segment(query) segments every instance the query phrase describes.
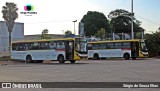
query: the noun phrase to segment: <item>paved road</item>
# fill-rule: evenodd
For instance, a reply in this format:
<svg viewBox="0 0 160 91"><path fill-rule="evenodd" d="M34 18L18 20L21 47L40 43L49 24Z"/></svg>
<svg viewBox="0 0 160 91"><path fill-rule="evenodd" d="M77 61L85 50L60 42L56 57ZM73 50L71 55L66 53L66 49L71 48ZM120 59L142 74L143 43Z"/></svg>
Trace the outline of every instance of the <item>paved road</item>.
<svg viewBox="0 0 160 91"><path fill-rule="evenodd" d="M78 61L74 64L70 64L69 62L64 64L59 64L58 62L54 62L50 63L49 62L45 62L42 64L31 64L20 62L12 62L7 65L0 66L0 81L3 82L160 82L160 59L149 59L141 60L143 59L133 60L129 60L116 59L112 60L90 60ZM75 88L71 88L65 89L59 88L55 89L51 88L53 89L45 89L45 91L85 91L115 91L160 91L160 89L142 88L135 88L133 89L123 88L116 89L118 88L111 88L113 89L105 88L106 89L99 88L95 89L91 88L80 88L82 89ZM5 89L5 91L44 91L44 89ZM0 91L4 91L4 89L0 89Z"/></svg>

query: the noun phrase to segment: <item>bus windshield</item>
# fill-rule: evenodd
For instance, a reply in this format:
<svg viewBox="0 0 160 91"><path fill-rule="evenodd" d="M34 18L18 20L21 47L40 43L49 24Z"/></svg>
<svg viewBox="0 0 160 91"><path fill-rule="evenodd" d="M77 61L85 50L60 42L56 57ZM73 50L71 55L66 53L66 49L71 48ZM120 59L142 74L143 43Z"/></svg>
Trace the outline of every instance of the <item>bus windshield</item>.
<svg viewBox="0 0 160 91"><path fill-rule="evenodd" d="M141 46L140 44L141 48L141 50L144 52L148 51L147 50L147 48L145 42L141 42Z"/></svg>
<svg viewBox="0 0 160 91"><path fill-rule="evenodd" d="M87 45L87 39L85 38L76 38L75 50L78 52L83 53L87 53L87 47L86 49Z"/></svg>

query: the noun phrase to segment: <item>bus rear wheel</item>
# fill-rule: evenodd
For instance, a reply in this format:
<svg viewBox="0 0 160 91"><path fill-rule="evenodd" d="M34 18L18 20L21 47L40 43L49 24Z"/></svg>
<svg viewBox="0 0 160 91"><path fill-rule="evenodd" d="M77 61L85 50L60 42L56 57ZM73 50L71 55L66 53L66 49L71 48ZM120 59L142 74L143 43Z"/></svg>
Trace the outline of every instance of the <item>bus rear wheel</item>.
<svg viewBox="0 0 160 91"><path fill-rule="evenodd" d="M59 55L58 58L59 63L65 63L64 56L63 55Z"/></svg>
<svg viewBox="0 0 160 91"><path fill-rule="evenodd" d="M76 60L70 60L71 63L75 63Z"/></svg>
<svg viewBox="0 0 160 91"><path fill-rule="evenodd" d="M124 56L125 60L129 60L130 56L128 53L125 53Z"/></svg>
<svg viewBox="0 0 160 91"><path fill-rule="evenodd" d="M43 60L36 60L35 63L43 63Z"/></svg>
<svg viewBox="0 0 160 91"><path fill-rule="evenodd" d="M136 60L136 57L132 57L133 60Z"/></svg>

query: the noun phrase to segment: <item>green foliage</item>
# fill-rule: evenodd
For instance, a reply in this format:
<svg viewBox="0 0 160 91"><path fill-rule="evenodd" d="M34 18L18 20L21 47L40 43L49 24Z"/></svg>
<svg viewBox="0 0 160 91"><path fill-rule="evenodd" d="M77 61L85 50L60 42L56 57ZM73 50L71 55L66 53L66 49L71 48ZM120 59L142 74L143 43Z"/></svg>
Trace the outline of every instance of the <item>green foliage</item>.
<svg viewBox="0 0 160 91"><path fill-rule="evenodd" d="M116 18L120 16L129 17L130 18L131 17L131 13L123 9L117 9L115 10L110 12L108 16L111 20L112 19Z"/></svg>
<svg viewBox="0 0 160 91"><path fill-rule="evenodd" d="M110 12L108 16L111 20L110 22L112 29L113 32L118 33L122 33L120 32L126 33L130 33L131 31L131 20L132 14L129 12L125 10L121 9L117 9L115 10ZM141 27L140 28L141 22L138 20L133 16L134 23L133 21L134 28L134 32L140 32L145 30Z"/></svg>
<svg viewBox="0 0 160 91"><path fill-rule="evenodd" d="M66 33L64 34L68 35L72 34L72 31L68 30L64 32Z"/></svg>
<svg viewBox="0 0 160 91"><path fill-rule="evenodd" d="M147 41L147 46L149 53L150 57L157 56L158 52L160 52L160 31L152 34L145 34L145 38Z"/></svg>
<svg viewBox="0 0 160 91"><path fill-rule="evenodd" d="M104 28L101 28L100 31L99 29L95 35L97 37L103 39L101 40L105 39L105 37L106 33Z"/></svg>
<svg viewBox="0 0 160 91"><path fill-rule="evenodd" d="M19 18L18 17L17 9L18 11L18 9L16 4L12 3L10 3L6 2L5 6L2 7L2 13L3 15L2 16L6 22L6 26L8 27L9 37L9 42L8 40L9 44L9 51L11 51L11 34L13 30L14 25L15 21L14 23L15 19Z"/></svg>
<svg viewBox="0 0 160 91"><path fill-rule="evenodd" d="M51 38L48 34L49 30L48 32L48 29L44 29L42 32L41 37L40 35L41 39L51 39Z"/></svg>
<svg viewBox="0 0 160 91"><path fill-rule="evenodd" d="M6 22L6 26L8 27L8 32L12 32L14 25L15 18L16 20L18 17L17 9L18 11L18 9L16 4L12 3L5 2L7 3L4 5L7 5L2 7L2 12L3 16L2 16Z"/></svg>
<svg viewBox="0 0 160 91"><path fill-rule="evenodd" d="M104 14L96 11L88 11L86 15L84 15L81 21L82 22L84 23L84 31L86 36L91 36L92 34L92 36L96 34L98 30L100 30L102 28L106 29L105 30L105 32L110 32L110 26L107 19Z"/></svg>

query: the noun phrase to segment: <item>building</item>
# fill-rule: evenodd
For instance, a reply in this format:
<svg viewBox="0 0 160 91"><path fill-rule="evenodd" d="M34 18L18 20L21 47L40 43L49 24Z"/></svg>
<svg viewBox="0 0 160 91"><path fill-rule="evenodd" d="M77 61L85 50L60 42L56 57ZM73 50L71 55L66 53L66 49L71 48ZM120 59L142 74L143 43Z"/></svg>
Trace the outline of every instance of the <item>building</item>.
<svg viewBox="0 0 160 91"><path fill-rule="evenodd" d="M9 36L8 29L7 29L5 21L0 21L0 57L5 55L6 52L7 54L9 47ZM15 22L15 23L12 33L12 41L19 40L23 40L24 38L24 23Z"/></svg>
<svg viewBox="0 0 160 91"><path fill-rule="evenodd" d="M41 39L41 34L37 34L35 35L26 35L24 36L24 40L37 40ZM52 38L63 38L67 35L62 34L47 34Z"/></svg>

